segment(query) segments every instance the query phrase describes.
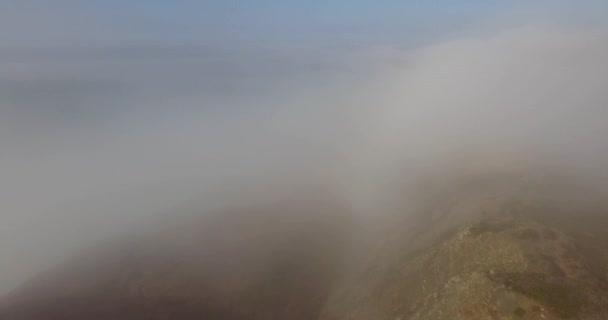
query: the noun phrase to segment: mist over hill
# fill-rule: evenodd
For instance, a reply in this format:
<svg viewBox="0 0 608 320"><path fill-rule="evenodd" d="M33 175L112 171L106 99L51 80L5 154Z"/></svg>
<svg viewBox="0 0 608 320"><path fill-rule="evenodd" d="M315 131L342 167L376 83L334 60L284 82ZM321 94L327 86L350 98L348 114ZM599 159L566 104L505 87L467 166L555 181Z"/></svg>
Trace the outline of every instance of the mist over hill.
<svg viewBox="0 0 608 320"><path fill-rule="evenodd" d="M557 22L508 23L474 28L408 46L373 45L264 48L228 45L218 46L122 45L67 47L2 46L0 57L0 200L2 207L0 230L0 319L407 319L607 319L608 277L606 243L608 175L608 153L607 32L603 25L564 23Z"/></svg>

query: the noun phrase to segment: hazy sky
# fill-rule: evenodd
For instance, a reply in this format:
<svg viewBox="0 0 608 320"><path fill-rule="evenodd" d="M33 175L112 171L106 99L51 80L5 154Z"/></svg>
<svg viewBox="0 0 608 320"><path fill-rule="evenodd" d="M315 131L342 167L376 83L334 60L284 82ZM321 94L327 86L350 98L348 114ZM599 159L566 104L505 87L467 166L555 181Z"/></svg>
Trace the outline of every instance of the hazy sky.
<svg viewBox="0 0 608 320"><path fill-rule="evenodd" d="M608 163L606 89L608 45L604 23L608 15L608 2L600 0L566 1L514 1L482 0L460 1L264 0L258 1L130 0L0 0L0 293L7 291L63 256L157 214L174 215L184 208L203 213L210 208L261 194L274 196L294 184L336 183L368 214L381 206L391 185L384 182L408 170L465 147L489 150L527 148L550 151L579 164L595 161L593 168Z"/></svg>
<svg viewBox="0 0 608 320"><path fill-rule="evenodd" d="M140 0L129 1L107 0L80 1L74 0L2 0L0 4L0 48L13 47L128 45L218 45L307 47L313 45L338 46L358 46L381 45L396 46L411 45L475 27L480 23L515 17L519 19L546 17L568 20L600 21L608 15L608 4L601 0L565 1L554 0L518 1L481 0L404 1L392 0L379 1L359 0L321 0L299 1L269 0L252 1Z"/></svg>

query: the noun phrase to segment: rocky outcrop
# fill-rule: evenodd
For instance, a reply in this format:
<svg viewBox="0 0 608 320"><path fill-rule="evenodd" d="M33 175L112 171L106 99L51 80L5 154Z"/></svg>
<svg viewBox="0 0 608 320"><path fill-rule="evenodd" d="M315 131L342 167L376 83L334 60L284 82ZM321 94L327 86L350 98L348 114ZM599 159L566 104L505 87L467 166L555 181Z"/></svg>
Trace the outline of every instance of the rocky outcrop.
<svg viewBox="0 0 608 320"><path fill-rule="evenodd" d="M608 319L608 220L602 203L585 201L587 189L580 192L552 181L544 185L518 176L512 177L469 177L450 186L423 190L427 197L417 208L419 216L389 217L383 224L365 225L366 217L355 219L346 208L330 200L309 199L258 208L165 226L163 230L124 240L79 254L62 266L38 277L3 300L0 309L0 320L119 320L196 319L406 320L525 319L531 320L584 319Z"/></svg>

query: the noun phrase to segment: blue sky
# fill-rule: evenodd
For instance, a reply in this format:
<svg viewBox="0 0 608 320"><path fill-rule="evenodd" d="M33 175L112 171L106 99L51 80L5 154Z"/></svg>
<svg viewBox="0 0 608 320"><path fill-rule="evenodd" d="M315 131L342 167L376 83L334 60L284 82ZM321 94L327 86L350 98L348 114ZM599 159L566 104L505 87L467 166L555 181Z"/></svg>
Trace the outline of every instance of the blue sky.
<svg viewBox="0 0 608 320"><path fill-rule="evenodd" d="M19 46L28 47L162 44L167 45L193 44L212 45L306 46L324 45L345 46L407 46L429 41L505 18L529 19L539 16L568 20L600 21L608 16L608 1L596 0L569 1L561 0L531 0L527 1L475 0L462 1L452 0L423 1L371 0L309 0L305 1L283 0L183 0L179 1L161 0L1 0L0 5L0 48Z"/></svg>

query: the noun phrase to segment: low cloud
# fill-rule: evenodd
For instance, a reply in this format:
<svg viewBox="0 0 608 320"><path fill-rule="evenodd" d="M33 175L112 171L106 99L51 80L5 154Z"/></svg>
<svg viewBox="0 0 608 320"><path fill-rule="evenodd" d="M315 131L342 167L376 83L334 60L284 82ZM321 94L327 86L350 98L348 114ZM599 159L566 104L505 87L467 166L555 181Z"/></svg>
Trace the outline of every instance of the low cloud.
<svg viewBox="0 0 608 320"><path fill-rule="evenodd" d="M556 163L601 177L608 159L608 115L606 85L608 46L606 29L547 26L542 27L502 28L491 32L464 35L417 49L374 48L364 52L312 58L308 56L245 55L186 58L157 57L138 62L130 59L88 59L69 62L36 58L29 61L4 61L7 71L1 75L0 128L0 200L3 204L0 231L0 290L8 290L33 273L53 263L74 250L141 225L181 215L181 210L204 213L236 203L241 204L282 197L297 190L323 188L343 198L358 215L371 216L390 210L405 197L397 187L426 173L443 170L446 164L510 156Z"/></svg>

